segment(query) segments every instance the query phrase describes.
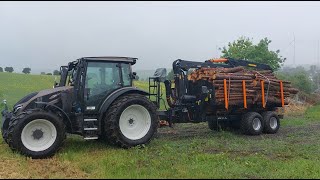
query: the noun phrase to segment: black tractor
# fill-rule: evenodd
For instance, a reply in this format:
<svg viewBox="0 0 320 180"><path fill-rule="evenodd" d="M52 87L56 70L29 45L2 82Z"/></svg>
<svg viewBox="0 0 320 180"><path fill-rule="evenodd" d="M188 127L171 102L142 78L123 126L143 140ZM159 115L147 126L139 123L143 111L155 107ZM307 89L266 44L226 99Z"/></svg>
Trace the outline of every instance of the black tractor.
<svg viewBox="0 0 320 180"><path fill-rule="evenodd" d="M60 71L61 74L59 83L55 83L54 88L32 93L23 98L13 106L13 111L9 112L7 107L2 113L3 117L1 129L3 138L10 148L28 156L35 158L44 158L54 155L62 145L66 137L66 133L82 135L86 140L101 139L125 148L148 143L157 131L159 119L158 118L156 105L147 98L149 93L132 86L136 75L132 70L131 66L136 63L137 58L121 57L85 57L69 63L68 66L61 66Z"/></svg>

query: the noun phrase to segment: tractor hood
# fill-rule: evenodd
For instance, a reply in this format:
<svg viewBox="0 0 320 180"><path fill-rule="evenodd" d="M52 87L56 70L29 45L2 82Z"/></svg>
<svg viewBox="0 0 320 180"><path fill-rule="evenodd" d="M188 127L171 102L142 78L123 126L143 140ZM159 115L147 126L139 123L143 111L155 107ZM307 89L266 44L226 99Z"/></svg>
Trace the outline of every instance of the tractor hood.
<svg viewBox="0 0 320 180"><path fill-rule="evenodd" d="M64 92L72 93L73 87L71 86L62 86L64 87L59 87L51 89L48 89L37 92L32 93L26 96L16 103L13 108L13 113L15 113L19 111L23 111L25 109L31 109L35 107L36 106L36 102L45 102L51 104L55 104L59 102L60 101L61 93Z"/></svg>

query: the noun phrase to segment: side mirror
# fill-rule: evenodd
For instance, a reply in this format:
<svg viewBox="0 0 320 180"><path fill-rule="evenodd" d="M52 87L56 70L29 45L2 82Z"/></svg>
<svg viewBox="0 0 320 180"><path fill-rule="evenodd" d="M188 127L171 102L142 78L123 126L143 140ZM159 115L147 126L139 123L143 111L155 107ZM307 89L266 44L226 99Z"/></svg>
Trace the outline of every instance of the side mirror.
<svg viewBox="0 0 320 180"><path fill-rule="evenodd" d="M136 72L132 72L131 77L132 79L136 79L137 73Z"/></svg>
<svg viewBox="0 0 320 180"><path fill-rule="evenodd" d="M59 83L56 82L56 80L55 78L53 88L55 88L59 86Z"/></svg>
<svg viewBox="0 0 320 180"><path fill-rule="evenodd" d="M5 106L4 110L8 110L7 101L5 98L3 101L4 106ZM3 120L4 120L4 119L3 118Z"/></svg>

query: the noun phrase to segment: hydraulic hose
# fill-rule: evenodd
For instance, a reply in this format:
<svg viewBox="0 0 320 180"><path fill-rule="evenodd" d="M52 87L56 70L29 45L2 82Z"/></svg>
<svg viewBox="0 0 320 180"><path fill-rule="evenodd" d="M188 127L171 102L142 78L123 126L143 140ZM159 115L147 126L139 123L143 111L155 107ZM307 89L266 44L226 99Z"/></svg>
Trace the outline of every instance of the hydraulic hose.
<svg viewBox="0 0 320 180"><path fill-rule="evenodd" d="M164 81L166 92L166 99L169 106L172 107L174 106L174 102L172 102L171 97L172 97L171 86L171 82L170 80L166 80Z"/></svg>

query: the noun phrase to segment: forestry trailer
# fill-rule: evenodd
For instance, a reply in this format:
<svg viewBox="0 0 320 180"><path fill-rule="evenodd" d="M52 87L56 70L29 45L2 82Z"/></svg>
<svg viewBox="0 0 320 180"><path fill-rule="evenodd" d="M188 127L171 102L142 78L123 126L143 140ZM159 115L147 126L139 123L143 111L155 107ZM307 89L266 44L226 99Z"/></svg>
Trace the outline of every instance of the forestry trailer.
<svg viewBox="0 0 320 180"><path fill-rule="evenodd" d="M2 112L2 124L1 129L3 138L10 148L33 158L45 158L54 155L62 145L66 137L66 133L82 135L86 140L101 139L106 140L121 147L126 148L150 142L161 122L165 121L171 126L175 123L184 123L191 122L195 123L207 121L210 129L216 129L220 126L238 126L245 134L258 135L263 132L270 133L276 133L280 125L279 118L282 117L275 112L277 108L285 105L283 81L270 80L264 93L263 81L254 84L262 91L262 97L253 99L251 97L253 91L248 89L252 87L248 74L240 75L234 72L229 75L220 76L211 74L206 80L206 75L214 70L220 69L229 70L234 70L240 67L251 67L266 71L272 71L269 66L241 60L227 59L208 60L204 62L198 62L179 60L174 61L173 65L174 77L174 88L171 87L171 81L166 79L166 73L161 69L157 70L154 77L149 77L149 93L132 85L137 73L132 72L131 66L136 63L137 58L121 57L84 57L70 63L66 66L60 66L60 83L55 83L54 88L32 93L23 98L13 106L12 112L8 111L7 104ZM280 88L278 101L267 102L269 89L270 83ZM242 104L236 103L232 105L232 88L236 88L238 94L239 81L241 82ZM167 103L170 107L166 110L159 110L160 104L162 98L161 83L165 84ZM204 68L208 71L199 71L196 77L189 73L191 69L199 70ZM242 80L236 77L247 77Z"/></svg>

